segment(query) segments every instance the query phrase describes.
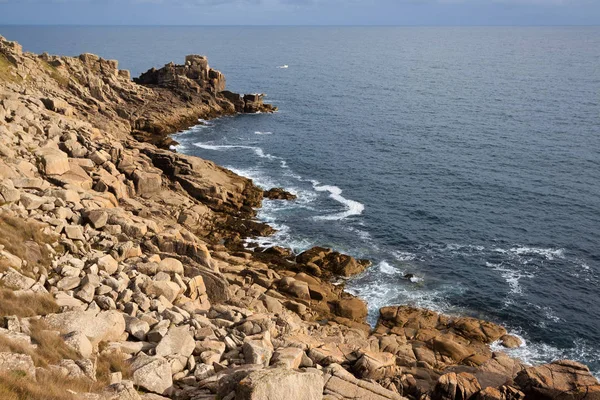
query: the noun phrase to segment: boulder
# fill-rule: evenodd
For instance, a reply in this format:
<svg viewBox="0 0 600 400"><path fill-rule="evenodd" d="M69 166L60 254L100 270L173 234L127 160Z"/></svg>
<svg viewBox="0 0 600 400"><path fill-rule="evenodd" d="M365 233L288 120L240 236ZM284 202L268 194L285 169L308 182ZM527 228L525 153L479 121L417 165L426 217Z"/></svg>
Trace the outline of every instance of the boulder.
<svg viewBox="0 0 600 400"><path fill-rule="evenodd" d="M305 353L301 348L293 347L286 348L281 348L276 351L273 355L271 363L275 366L280 367L291 369L296 369L300 367L303 357Z"/></svg>
<svg viewBox="0 0 600 400"><path fill-rule="evenodd" d="M63 336L63 339L66 345L74 350L84 358L89 359L93 352L93 345L84 333L75 331L70 333Z"/></svg>
<svg viewBox="0 0 600 400"><path fill-rule="evenodd" d="M12 268L9 268L0 279L2 286L10 289L17 290L27 290L31 288L35 284L35 280L24 275Z"/></svg>
<svg viewBox="0 0 600 400"><path fill-rule="evenodd" d="M156 355L165 357L170 356L182 356L186 358L192 355L195 348L195 341L193 336L190 332L188 325L182 325L184 326L170 328L165 336L160 341L156 348Z"/></svg>
<svg viewBox="0 0 600 400"><path fill-rule="evenodd" d="M314 371L304 373L287 369L278 368L276 369L267 369L252 372L239 382L236 388L236 400L321 400L323 397L323 376L318 372Z"/></svg>
<svg viewBox="0 0 600 400"><path fill-rule="evenodd" d="M364 271L370 264L370 262L366 260L357 260L350 256L321 247L314 247L298 255L296 258L297 263L302 264L312 263L319 267L324 274L331 275L338 275L348 277L356 275Z"/></svg>
<svg viewBox="0 0 600 400"><path fill-rule="evenodd" d="M590 400L596 400L600 399L600 383L590 372L588 367L584 365L573 361L565 360L561 360L536 367L528 368L518 373L515 379L515 383L525 394L527 398L532 398L544 400L556 399L573 400L583 399Z"/></svg>
<svg viewBox="0 0 600 400"><path fill-rule="evenodd" d="M147 356L145 353L141 353L133 359L130 367L132 372L134 384L139 387L150 392L156 393L160 395L167 395L172 391L173 382L171 372L171 367L169 363L165 358L158 356Z"/></svg>
<svg viewBox="0 0 600 400"><path fill-rule="evenodd" d="M366 303L358 298L354 297L352 298L339 300L336 304L336 314L342 317L347 318L351 320L359 322L364 321L367 315L368 311Z"/></svg>
<svg viewBox="0 0 600 400"><path fill-rule="evenodd" d="M388 377L393 377L398 373L398 369L396 366L396 357L390 353L379 353L367 351L364 351L354 365L353 370L356 376L363 379L381 380Z"/></svg>
<svg viewBox="0 0 600 400"><path fill-rule="evenodd" d="M265 367L269 365L271 358L273 354L273 346L267 333L260 339L252 339L246 338L243 344L242 349L247 364L261 364L265 366Z"/></svg>
<svg viewBox="0 0 600 400"><path fill-rule="evenodd" d="M69 334L72 332L81 332L90 340L93 345L97 344L103 341L115 341L120 340L125 331L125 321L122 313L118 311L104 311L97 313L93 311L71 311L57 314L50 314L41 318L50 328L58 331L62 334Z"/></svg>
<svg viewBox="0 0 600 400"><path fill-rule="evenodd" d="M263 197L272 200L288 200L288 201L297 199L297 196L287 191L282 188L273 188L269 190L264 192Z"/></svg>
<svg viewBox="0 0 600 400"><path fill-rule="evenodd" d="M166 258L159 262L157 269L157 272L176 273L180 275L184 275L184 271L183 264L179 260L172 258Z"/></svg>
<svg viewBox="0 0 600 400"><path fill-rule="evenodd" d="M46 175L61 175L71 170L67 154L57 149L51 148L44 148L46 149L41 149L38 153L41 163L43 171Z"/></svg>
<svg viewBox="0 0 600 400"><path fill-rule="evenodd" d="M180 287L177 283L169 281L148 281L145 285L145 291L147 295L152 296L156 298L163 296L170 302L174 301L182 291Z"/></svg>
<svg viewBox="0 0 600 400"><path fill-rule="evenodd" d="M97 260L97 263L99 270L104 271L108 274L111 275L117 272L119 263L110 255L108 254L104 256L103 256Z"/></svg>
<svg viewBox="0 0 600 400"><path fill-rule="evenodd" d="M338 364L332 364L324 370L324 379L325 383L323 392L328 398L343 399L388 400L406 400L405 398L396 393L384 388L376 383L358 379Z"/></svg>
<svg viewBox="0 0 600 400"><path fill-rule="evenodd" d="M32 359L29 355L7 352L0 352L0 373L15 373L22 372L31 377L35 377L36 373L34 364Z"/></svg>
<svg viewBox="0 0 600 400"><path fill-rule="evenodd" d="M453 372L441 376L436 385L431 396L432 400L466 400L472 397L473 395L481 390L481 386L475 377L468 373L463 372L458 374Z"/></svg>

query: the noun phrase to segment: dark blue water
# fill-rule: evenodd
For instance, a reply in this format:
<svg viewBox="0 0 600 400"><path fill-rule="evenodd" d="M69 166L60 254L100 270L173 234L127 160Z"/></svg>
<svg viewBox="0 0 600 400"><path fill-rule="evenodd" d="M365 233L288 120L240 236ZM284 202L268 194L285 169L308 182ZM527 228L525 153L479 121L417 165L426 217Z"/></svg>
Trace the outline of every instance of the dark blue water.
<svg viewBox="0 0 600 400"><path fill-rule="evenodd" d="M262 187L282 186L299 194L296 203L267 202L259 217L281 229L274 238L260 239L262 243L282 243L299 251L314 245L324 245L375 261L370 271L348 283L348 288L369 301L373 321L380 305L411 303L450 313L464 313L500 322L526 339L528 345L512 353L534 362L566 357L586 362L597 372L600 368L600 28L279 28L46 28L3 27L0 34L22 42L27 50L69 54L93 52L118 60L135 74L191 53L208 54L211 65L227 75L229 89L242 92L264 91L280 109L279 114L242 116L221 119L179 135L180 151L211 159L253 179ZM403 278L405 272L416 275L411 281Z"/></svg>

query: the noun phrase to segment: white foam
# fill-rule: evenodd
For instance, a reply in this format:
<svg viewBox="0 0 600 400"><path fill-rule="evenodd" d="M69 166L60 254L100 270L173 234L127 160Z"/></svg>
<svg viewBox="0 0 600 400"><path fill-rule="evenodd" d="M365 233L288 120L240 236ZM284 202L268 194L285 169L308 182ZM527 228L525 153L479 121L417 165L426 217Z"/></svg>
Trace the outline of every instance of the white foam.
<svg viewBox="0 0 600 400"><path fill-rule="evenodd" d="M395 251L391 254L399 261L405 262L408 261L412 261L416 259L416 255L412 253L408 252L399 251Z"/></svg>
<svg viewBox="0 0 600 400"><path fill-rule="evenodd" d="M557 249L549 248L540 248L521 246L510 248L508 251L514 254L519 256L526 255L539 255L544 257L548 260L553 260L556 258L563 259L565 250L562 248Z"/></svg>
<svg viewBox="0 0 600 400"><path fill-rule="evenodd" d="M255 154L261 158L264 158L274 160L280 160L281 158L264 152L262 148L254 146L240 145L214 145L214 144L198 142L199 143L194 143L194 146L207 150L217 151L221 151L231 149L247 149L252 150Z"/></svg>
<svg viewBox="0 0 600 400"><path fill-rule="evenodd" d="M522 294L522 288L520 284L520 280L525 277L533 279L534 275L530 273L526 274L520 271L518 271L505 267L503 263L499 263L497 264L486 262L486 266L500 272L502 277L506 281L510 288L510 294L514 294L518 295ZM513 302L508 302L511 304Z"/></svg>
<svg viewBox="0 0 600 400"><path fill-rule="evenodd" d="M379 271L384 274L391 275L404 274L404 273L384 260L379 263L378 266Z"/></svg>
<svg viewBox="0 0 600 400"><path fill-rule="evenodd" d="M272 135L272 132L267 132L255 131L254 134L259 135Z"/></svg>
<svg viewBox="0 0 600 400"><path fill-rule="evenodd" d="M276 68L281 69L287 69L290 67L287 65L281 65L283 66L279 66Z"/></svg>
<svg viewBox="0 0 600 400"><path fill-rule="evenodd" d="M321 220L341 220L351 216L361 215L365 208L362 203L342 197L342 189L336 186L328 185L322 185L317 181L311 181L315 190L319 192L329 192L329 197L344 205L347 211L328 215L314 217L314 219Z"/></svg>

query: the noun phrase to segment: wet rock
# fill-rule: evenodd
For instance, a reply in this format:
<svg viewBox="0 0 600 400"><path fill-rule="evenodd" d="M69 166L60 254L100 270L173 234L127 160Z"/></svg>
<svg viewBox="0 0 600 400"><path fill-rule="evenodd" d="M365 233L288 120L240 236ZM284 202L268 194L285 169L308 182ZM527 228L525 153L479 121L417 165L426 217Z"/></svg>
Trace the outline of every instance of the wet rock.
<svg viewBox="0 0 600 400"><path fill-rule="evenodd" d="M273 200L287 200L289 201L297 199L297 196L289 192L282 188L272 188L271 190L265 191L263 196L268 199Z"/></svg>

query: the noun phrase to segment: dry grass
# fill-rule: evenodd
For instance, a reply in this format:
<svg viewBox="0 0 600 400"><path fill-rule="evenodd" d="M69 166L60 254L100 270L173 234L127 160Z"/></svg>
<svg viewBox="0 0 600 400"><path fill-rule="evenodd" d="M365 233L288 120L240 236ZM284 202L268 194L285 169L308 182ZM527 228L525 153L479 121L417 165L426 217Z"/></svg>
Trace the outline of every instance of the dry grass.
<svg viewBox="0 0 600 400"><path fill-rule="evenodd" d="M0 317L5 316L30 317L41 315L45 315L58 312L59 308L54 299L50 294L36 293L28 293L17 295L11 289L0 288Z"/></svg>
<svg viewBox="0 0 600 400"><path fill-rule="evenodd" d="M51 252L45 245L50 245L56 241L54 237L41 233L45 225L29 220L27 220L4 213L0 215L0 243L7 251L23 260L27 260L27 267L21 272L37 280L39 274L34 271L42 267L46 268L49 267L51 259ZM3 266L6 271L6 265L0 265L0 272Z"/></svg>
<svg viewBox="0 0 600 400"><path fill-rule="evenodd" d="M59 86L63 88L67 88L69 84L69 78L64 76L59 72L57 68L45 61L43 61L42 64L47 71L49 76L55 80L58 84Z"/></svg>
<svg viewBox="0 0 600 400"><path fill-rule="evenodd" d="M3 54L0 54L0 81L6 81L10 82L17 83L21 82L22 80L19 76L14 74L14 69L15 65L8 60Z"/></svg>
<svg viewBox="0 0 600 400"><path fill-rule="evenodd" d="M31 321L30 334L32 341L37 347L30 346L22 342L13 340L0 335L0 352L7 352L18 353L28 355L32 358L36 367L46 368L50 365L58 364L61 360L66 359L77 360L81 358L74 350L67 346L63 340L56 332L48 330L46 326L40 321Z"/></svg>
<svg viewBox="0 0 600 400"><path fill-rule="evenodd" d="M98 382L101 382L105 384L110 384L110 373L121 372L123 379L129 379L132 375L130 365L128 361L124 359L121 353L117 352L103 351L106 345L105 343L100 343L99 347L100 353L97 362L97 371L96 375Z"/></svg>
<svg viewBox="0 0 600 400"><path fill-rule="evenodd" d="M77 398L68 391L80 393L89 392L93 383L86 379L70 379L56 373L48 371L47 373L37 373L37 381L25 375L13 372L8 372L0 374L0 399L5 400L35 400L39 399L52 400L73 400Z"/></svg>

